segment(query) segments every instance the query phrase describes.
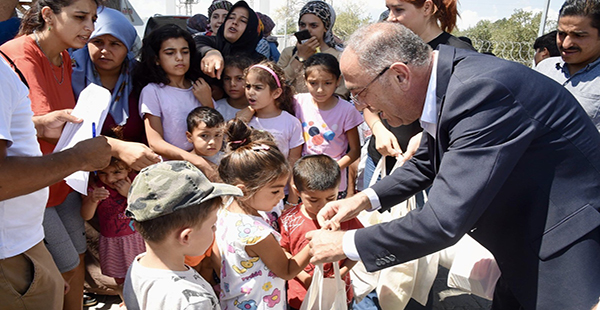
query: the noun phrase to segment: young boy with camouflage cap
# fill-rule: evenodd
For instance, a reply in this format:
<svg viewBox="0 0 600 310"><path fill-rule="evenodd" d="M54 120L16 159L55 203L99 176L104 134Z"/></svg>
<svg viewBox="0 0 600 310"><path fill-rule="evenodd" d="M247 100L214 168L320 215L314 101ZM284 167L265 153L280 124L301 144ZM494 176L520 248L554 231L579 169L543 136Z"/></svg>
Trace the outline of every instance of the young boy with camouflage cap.
<svg viewBox="0 0 600 310"><path fill-rule="evenodd" d="M129 193L126 214L134 220L135 227L144 238L147 251L136 257L129 270L125 281L124 290L125 304L129 310L146 309L220 309L218 301L210 285L195 270L184 264L184 255L202 255L212 243L214 236L214 225L217 218L216 213L221 205L221 196L242 196L241 190L234 186L217 183L211 183L201 171L190 163L185 161L169 161L150 166L142 170L134 180Z"/></svg>

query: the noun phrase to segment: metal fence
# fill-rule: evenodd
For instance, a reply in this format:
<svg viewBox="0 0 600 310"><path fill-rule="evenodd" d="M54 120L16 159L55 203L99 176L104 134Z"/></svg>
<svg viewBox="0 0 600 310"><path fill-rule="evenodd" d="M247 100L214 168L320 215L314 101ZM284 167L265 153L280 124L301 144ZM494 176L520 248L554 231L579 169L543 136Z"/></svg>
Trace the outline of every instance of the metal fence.
<svg viewBox="0 0 600 310"><path fill-rule="evenodd" d="M498 57L512 61L518 62L527 66L532 66L534 53L533 42L518 42L496 41L477 40L473 40L473 45L478 52L485 53L491 53Z"/></svg>

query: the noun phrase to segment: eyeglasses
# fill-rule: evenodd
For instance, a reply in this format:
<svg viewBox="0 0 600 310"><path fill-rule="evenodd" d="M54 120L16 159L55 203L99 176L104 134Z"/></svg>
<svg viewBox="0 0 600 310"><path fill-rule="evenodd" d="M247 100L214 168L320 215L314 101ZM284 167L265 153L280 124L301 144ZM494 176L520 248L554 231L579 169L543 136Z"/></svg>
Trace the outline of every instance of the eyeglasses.
<svg viewBox="0 0 600 310"><path fill-rule="evenodd" d="M362 105L364 104L360 102L358 98L364 92L380 77L389 69L390 69L391 66L388 66L385 68L374 78L360 91L355 95L351 94L350 95L350 99L357 105Z"/></svg>

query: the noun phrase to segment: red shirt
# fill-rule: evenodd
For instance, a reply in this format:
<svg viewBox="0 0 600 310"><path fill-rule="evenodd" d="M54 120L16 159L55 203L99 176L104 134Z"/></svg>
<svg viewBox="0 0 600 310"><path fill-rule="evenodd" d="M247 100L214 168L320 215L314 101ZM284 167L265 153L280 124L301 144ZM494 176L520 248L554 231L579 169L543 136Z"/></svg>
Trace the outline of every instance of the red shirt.
<svg viewBox="0 0 600 310"><path fill-rule="evenodd" d="M31 101L32 110L36 116L43 115L56 110L67 109L73 109L76 103L71 84L71 79L72 69L70 56L66 50L62 52L63 65L59 67L50 62L31 37L25 35L9 41L1 46L2 51L8 55L23 74L29 86L29 97ZM52 207L60 204L72 190L63 180L50 186L50 192L47 207ZM38 139L43 154L49 154L53 152L55 145L41 139Z"/></svg>
<svg viewBox="0 0 600 310"><path fill-rule="evenodd" d="M310 218L301 211L302 203L285 211L278 220L281 231L281 238L280 243L283 248L293 255L295 255L303 249L309 242L305 237L305 234L310 231L320 229L317 221ZM288 281L288 290L287 295L289 306L299 309L306 293L306 290L301 282L296 278ZM364 227L357 218L341 223L340 229L344 231L362 228ZM353 295L351 287L350 275L348 272L343 279L346 283L347 303L351 302ZM325 263L323 266L326 277L333 277L334 272L331 263ZM314 265L308 264L304 271L312 275L314 269ZM339 262L340 268L345 260L343 260Z"/></svg>

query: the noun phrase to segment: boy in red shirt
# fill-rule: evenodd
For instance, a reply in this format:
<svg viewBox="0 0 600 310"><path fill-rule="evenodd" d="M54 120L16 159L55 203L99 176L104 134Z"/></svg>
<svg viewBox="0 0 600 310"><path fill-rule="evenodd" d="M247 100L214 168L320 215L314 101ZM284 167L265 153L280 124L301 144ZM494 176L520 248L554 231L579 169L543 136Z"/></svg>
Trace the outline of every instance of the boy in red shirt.
<svg viewBox="0 0 600 310"><path fill-rule="evenodd" d="M305 237L306 232L320 229L316 216L321 208L328 202L336 200L341 179L340 169L336 161L327 155L309 155L300 159L294 164L293 177L294 182L293 189L300 198L302 202L285 211L278 220L281 231L281 238L280 243L283 248L292 255L301 251L309 242ZM299 309L306 294L307 289L310 285L315 265L309 264L298 276L288 282L288 290L287 294L288 304L291 309ZM347 300L348 305L352 300L353 296L349 272L356 262L348 259L339 261L341 277L346 284ZM364 227L357 218L341 223L341 230L350 230ZM331 263L324 263L325 277L333 277L334 271Z"/></svg>

